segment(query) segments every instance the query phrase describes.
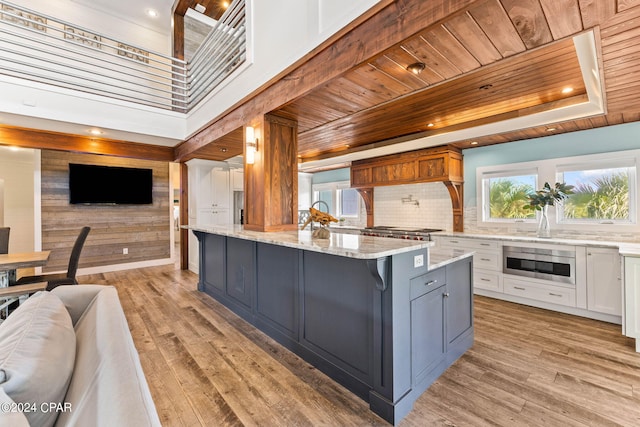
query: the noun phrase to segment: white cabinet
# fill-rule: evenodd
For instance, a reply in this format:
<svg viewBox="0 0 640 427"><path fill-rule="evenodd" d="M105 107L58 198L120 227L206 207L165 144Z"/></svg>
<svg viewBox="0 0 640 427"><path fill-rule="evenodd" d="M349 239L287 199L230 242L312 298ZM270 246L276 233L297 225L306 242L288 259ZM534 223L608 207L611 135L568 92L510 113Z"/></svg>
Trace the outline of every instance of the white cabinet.
<svg viewBox="0 0 640 427"><path fill-rule="evenodd" d="M473 258L473 264L474 288L499 292L503 292L502 269L502 243L496 240L482 239L456 238L458 237L433 236L439 246L446 248L455 248L475 251Z"/></svg>
<svg viewBox="0 0 640 427"><path fill-rule="evenodd" d="M231 175L232 187L233 191L244 191L244 173L243 169L235 168L237 169L231 169Z"/></svg>
<svg viewBox="0 0 640 427"><path fill-rule="evenodd" d="M623 331L624 335L636 339L636 352L640 352L640 257L632 256L624 256L624 304Z"/></svg>
<svg viewBox="0 0 640 427"><path fill-rule="evenodd" d="M587 247L586 277L587 283L587 309L593 311L619 316L622 314L622 303L621 264L619 252L617 249Z"/></svg>
<svg viewBox="0 0 640 427"><path fill-rule="evenodd" d="M219 167L215 167L210 171L211 189L211 207L221 209L229 209L230 205L230 172L228 168Z"/></svg>

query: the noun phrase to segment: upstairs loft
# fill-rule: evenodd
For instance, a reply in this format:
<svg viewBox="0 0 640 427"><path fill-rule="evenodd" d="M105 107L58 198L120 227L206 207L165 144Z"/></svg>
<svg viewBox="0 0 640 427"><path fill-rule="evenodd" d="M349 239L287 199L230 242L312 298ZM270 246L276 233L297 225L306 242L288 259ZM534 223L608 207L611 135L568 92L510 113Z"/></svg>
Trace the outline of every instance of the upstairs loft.
<svg viewBox="0 0 640 427"><path fill-rule="evenodd" d="M184 112L137 105L118 115L116 111L124 101L101 102L97 111L84 105L97 102L94 97L74 95L68 103L87 125L95 120L114 126L99 126L110 129L127 124L137 131L117 139L166 146L164 157L171 160L232 156L242 151L242 128L251 117L271 112L299 121L299 159L301 170L348 164L351 160L444 144L456 144L463 149L480 140L480 145L545 135L550 123L563 132L638 120L638 106L628 97L619 96L617 78L635 85L629 78L635 65L626 73L607 74L615 65L610 48L622 53L625 35L620 27L635 15L633 10L622 6L597 8L577 3L558 12L547 1L539 0L521 14L507 2L469 1L454 7L416 1L399 3L392 1L359 1L358 6L332 21L316 17L316 48L305 46L287 64L276 59L288 45L259 44L268 32L254 16L272 17L265 10L247 11L246 39L249 47L246 62L206 100ZM4 75L0 83L13 101L14 112L27 116L42 105L38 98L36 108L25 105L25 79ZM265 56L276 58L267 78L253 79L267 63ZM426 67L420 76L407 71L410 61L424 61ZM527 34L527 19L540 24L541 34ZM308 10L304 24L323 10ZM130 113L142 111L149 117L139 121ZM55 120L54 106L48 105L48 118ZM567 96L560 91L569 85L575 90ZM617 34L609 36L615 26Z"/></svg>

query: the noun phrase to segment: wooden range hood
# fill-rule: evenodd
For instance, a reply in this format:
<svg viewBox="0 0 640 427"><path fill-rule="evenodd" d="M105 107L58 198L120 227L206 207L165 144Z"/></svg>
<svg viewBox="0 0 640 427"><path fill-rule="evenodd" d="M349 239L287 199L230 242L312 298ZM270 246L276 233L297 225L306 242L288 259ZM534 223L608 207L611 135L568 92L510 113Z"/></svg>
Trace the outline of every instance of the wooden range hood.
<svg viewBox="0 0 640 427"><path fill-rule="evenodd" d="M351 164L351 187L359 191L364 200L367 213L367 227L374 226L373 202L374 198L373 187L382 186L420 183L427 182L443 182L447 188L452 201L453 231L463 231L463 166L461 150L450 146L444 146L356 161Z"/></svg>

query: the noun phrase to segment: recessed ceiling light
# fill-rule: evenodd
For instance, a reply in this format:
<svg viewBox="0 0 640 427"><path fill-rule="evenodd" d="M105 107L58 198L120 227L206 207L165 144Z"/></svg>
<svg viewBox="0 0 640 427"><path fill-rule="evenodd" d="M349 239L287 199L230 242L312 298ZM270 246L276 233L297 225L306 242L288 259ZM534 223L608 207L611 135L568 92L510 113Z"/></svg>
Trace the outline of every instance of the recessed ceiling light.
<svg viewBox="0 0 640 427"><path fill-rule="evenodd" d="M229 7L229 5L230 5L228 1L223 1L222 4L223 8L225 8L225 9Z"/></svg>
<svg viewBox="0 0 640 427"><path fill-rule="evenodd" d="M566 87L562 89L562 93L565 94L567 94L573 92L574 89L571 87Z"/></svg>
<svg viewBox="0 0 640 427"><path fill-rule="evenodd" d="M224 147L220 148L220 151L223 152L223 153L228 151L228 149Z"/></svg>
<svg viewBox="0 0 640 427"><path fill-rule="evenodd" d="M102 135L103 133L104 132L99 129L90 129L89 132L90 133L93 135Z"/></svg>
<svg viewBox="0 0 640 427"><path fill-rule="evenodd" d="M558 128L554 127L547 127L546 130L548 132L552 132L556 130Z"/></svg>
<svg viewBox="0 0 640 427"><path fill-rule="evenodd" d="M473 141L469 143L471 144L469 145L478 145L478 141Z"/></svg>
<svg viewBox="0 0 640 427"><path fill-rule="evenodd" d="M425 69L426 65L425 63L421 62L418 62L410 64L406 67L406 69L414 74L419 74Z"/></svg>
<svg viewBox="0 0 640 427"><path fill-rule="evenodd" d="M428 122L427 127L434 127L435 126L434 123L429 123Z"/></svg>
<svg viewBox="0 0 640 427"><path fill-rule="evenodd" d="M159 14L158 13L155 9L147 9L146 11L147 15L153 18L154 18L158 17Z"/></svg>

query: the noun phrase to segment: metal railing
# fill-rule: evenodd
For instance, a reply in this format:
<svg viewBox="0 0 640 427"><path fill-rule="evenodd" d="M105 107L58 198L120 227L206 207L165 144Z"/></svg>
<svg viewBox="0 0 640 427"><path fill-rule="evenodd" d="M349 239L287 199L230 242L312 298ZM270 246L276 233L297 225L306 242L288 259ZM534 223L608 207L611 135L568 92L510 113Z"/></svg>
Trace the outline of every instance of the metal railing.
<svg viewBox="0 0 640 427"><path fill-rule="evenodd" d="M0 74L149 106L182 112L187 112L199 102L246 60L246 33L245 0L236 0L212 29L195 55L191 63L98 33L90 29L45 15L35 11L0 0Z"/></svg>

